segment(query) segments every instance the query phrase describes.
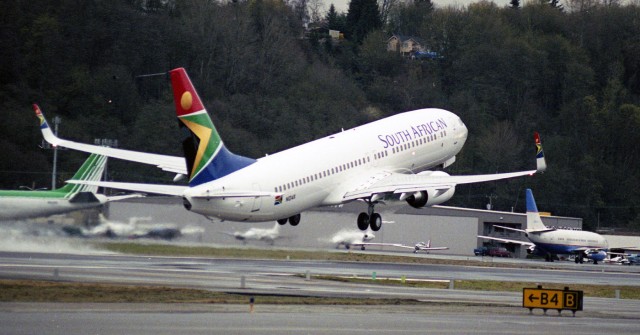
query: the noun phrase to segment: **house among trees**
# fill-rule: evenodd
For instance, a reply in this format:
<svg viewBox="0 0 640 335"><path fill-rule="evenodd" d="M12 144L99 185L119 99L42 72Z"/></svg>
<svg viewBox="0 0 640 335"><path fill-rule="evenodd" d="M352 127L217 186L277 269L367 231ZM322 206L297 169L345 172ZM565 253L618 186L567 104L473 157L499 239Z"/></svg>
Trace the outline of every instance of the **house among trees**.
<svg viewBox="0 0 640 335"><path fill-rule="evenodd" d="M419 38L409 36L405 36L397 34L393 34L387 41L387 51L400 52L404 56L409 56L414 54L420 51L425 51L424 45Z"/></svg>

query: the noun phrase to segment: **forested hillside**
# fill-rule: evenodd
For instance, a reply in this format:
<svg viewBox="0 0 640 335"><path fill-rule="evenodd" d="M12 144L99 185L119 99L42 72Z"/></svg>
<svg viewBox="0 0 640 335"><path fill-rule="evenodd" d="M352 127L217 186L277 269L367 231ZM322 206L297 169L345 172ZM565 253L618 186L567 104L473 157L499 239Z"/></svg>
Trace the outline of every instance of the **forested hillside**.
<svg viewBox="0 0 640 335"><path fill-rule="evenodd" d="M236 1L182 0L88 0L12 1L0 0L0 116L0 188L12 190L21 186L49 187L53 152L39 148L41 139L30 103L38 102L49 119L61 116L60 135L89 143L98 138L116 139L122 148L181 155L168 80L164 76L146 77L142 75L164 72L176 67L186 67L228 147L239 154L258 157L353 126L408 110L426 107L442 107L460 115L470 130L468 142L449 172L457 174L503 172L534 167L533 131L540 131L549 168L542 176L460 187L449 204L482 209L491 199L494 209L523 211L524 187L533 187L539 209L558 215L583 217L588 228L621 227L640 232L640 6L609 1L530 2L514 7L499 7L490 2L480 2L461 8L436 8L427 0L373 4L371 0L353 0L348 13L314 13L306 0L240 0ZM441 57L416 61L386 50L386 41L393 33L417 37ZM171 182L172 176L141 166L112 160L109 164L110 180ZM61 182L78 168L86 154L61 150L58 161ZM325 35L304 33L303 22L310 18L313 24L343 31L347 38L331 44Z"/></svg>

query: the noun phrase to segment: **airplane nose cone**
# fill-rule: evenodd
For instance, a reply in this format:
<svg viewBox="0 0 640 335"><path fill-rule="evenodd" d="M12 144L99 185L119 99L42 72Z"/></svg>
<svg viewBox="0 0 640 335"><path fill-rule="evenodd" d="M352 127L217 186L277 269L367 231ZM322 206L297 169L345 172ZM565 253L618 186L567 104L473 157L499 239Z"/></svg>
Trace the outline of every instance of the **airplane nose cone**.
<svg viewBox="0 0 640 335"><path fill-rule="evenodd" d="M459 118L458 117L456 128L456 139L458 143L464 144L466 141L468 134L468 130L466 126L463 121Z"/></svg>

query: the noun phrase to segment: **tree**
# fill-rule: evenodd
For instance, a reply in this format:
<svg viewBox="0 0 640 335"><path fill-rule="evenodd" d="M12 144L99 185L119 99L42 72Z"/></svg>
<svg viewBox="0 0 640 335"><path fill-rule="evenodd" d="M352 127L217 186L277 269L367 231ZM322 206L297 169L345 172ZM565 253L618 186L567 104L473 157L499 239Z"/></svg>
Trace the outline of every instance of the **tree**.
<svg viewBox="0 0 640 335"><path fill-rule="evenodd" d="M345 32L346 26L346 14L336 12L335 8L332 3L324 19L327 21L327 28L333 30L342 31L340 32Z"/></svg>
<svg viewBox="0 0 640 335"><path fill-rule="evenodd" d="M348 38L358 44L362 42L369 32L378 29L382 27L382 22L379 9L376 0L352 0L349 5L347 16L347 38Z"/></svg>
<svg viewBox="0 0 640 335"><path fill-rule="evenodd" d="M429 16L433 10L433 5L430 0L416 0L409 3L401 4L395 7L391 13L389 19L389 25L390 29L393 33L397 33L409 36L417 36L425 23L429 22Z"/></svg>

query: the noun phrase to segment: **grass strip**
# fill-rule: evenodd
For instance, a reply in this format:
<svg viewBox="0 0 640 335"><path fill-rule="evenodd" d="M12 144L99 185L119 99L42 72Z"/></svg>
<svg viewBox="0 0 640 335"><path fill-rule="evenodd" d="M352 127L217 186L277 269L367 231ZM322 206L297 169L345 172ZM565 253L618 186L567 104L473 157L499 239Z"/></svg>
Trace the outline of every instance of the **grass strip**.
<svg viewBox="0 0 640 335"><path fill-rule="evenodd" d="M269 249L237 248L222 248L202 246L185 246L161 244L145 244L121 242L97 243L96 248L124 254L143 255L195 257L242 258L304 260L316 260L358 262L398 263L413 264L433 264L483 266L517 268L538 268L530 264L526 266L515 263L488 262L471 257L471 260L445 259L397 255L386 255L337 251L312 251ZM547 266L540 266L540 268L550 268Z"/></svg>
<svg viewBox="0 0 640 335"><path fill-rule="evenodd" d="M223 293L196 289L144 286L119 285L86 283L74 283L30 280L0 280L0 302L52 302L75 303L177 303L228 304L249 304L249 295ZM313 297L269 295L252 295L256 303L265 304L306 305L412 305L427 304L411 299L386 299Z"/></svg>
<svg viewBox="0 0 640 335"><path fill-rule="evenodd" d="M634 286L601 285L587 284L575 284L571 285L551 283L518 282L498 281L476 280L454 280L454 289L459 290L487 291L522 292L523 288L536 288L539 284L545 289L563 289L567 287L572 290L579 290L584 292L584 296L592 297L615 298L615 291L620 290L620 299L640 299L640 287ZM402 282L401 278L376 278L375 280L370 278L317 275L311 277L314 279L356 283L365 284L402 286L420 288L443 289L448 289L450 284L449 281L435 281L413 280L408 279Z"/></svg>

